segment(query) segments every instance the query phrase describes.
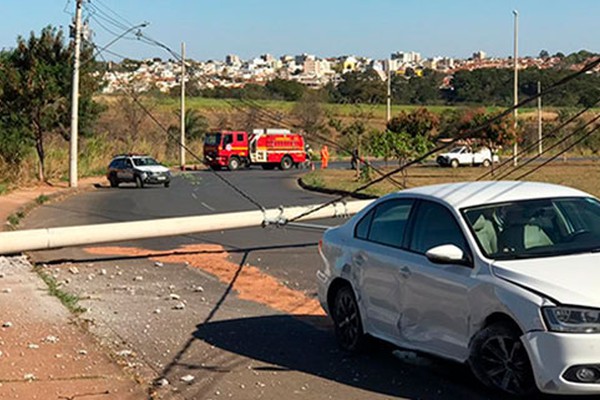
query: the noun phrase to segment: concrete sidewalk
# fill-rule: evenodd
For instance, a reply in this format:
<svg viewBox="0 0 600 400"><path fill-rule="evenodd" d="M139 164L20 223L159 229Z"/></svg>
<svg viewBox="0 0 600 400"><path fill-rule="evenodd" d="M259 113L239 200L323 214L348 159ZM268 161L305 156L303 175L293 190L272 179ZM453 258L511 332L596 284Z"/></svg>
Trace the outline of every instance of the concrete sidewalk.
<svg viewBox="0 0 600 400"><path fill-rule="evenodd" d="M48 288L25 257L0 257L0 399L112 399L127 400L148 399L148 393L109 358L93 337L74 322L74 316L54 297L48 294ZM21 209L41 194L50 195L67 190L59 187L42 187L14 192L6 196L0 196L0 215L5 222L6 217ZM91 187L97 179L84 181L82 186Z"/></svg>

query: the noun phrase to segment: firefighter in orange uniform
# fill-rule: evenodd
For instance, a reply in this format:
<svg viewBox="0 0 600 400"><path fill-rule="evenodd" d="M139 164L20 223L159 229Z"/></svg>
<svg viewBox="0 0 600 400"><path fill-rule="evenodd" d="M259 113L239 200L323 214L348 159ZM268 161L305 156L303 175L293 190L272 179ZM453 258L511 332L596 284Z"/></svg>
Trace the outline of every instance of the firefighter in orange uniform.
<svg viewBox="0 0 600 400"><path fill-rule="evenodd" d="M321 158L321 169L325 169L328 167L329 153L327 145L323 145L320 152Z"/></svg>

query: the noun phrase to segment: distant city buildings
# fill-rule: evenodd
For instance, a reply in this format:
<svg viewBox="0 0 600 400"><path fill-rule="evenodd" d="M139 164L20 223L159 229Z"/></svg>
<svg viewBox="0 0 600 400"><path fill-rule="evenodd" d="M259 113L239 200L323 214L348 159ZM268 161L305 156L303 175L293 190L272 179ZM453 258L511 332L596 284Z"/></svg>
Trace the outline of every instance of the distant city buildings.
<svg viewBox="0 0 600 400"><path fill-rule="evenodd" d="M342 80L345 73L373 71L383 80L387 80L388 72L408 79L421 76L425 69L441 72L450 78L456 71L489 68L512 68L512 60L508 58L489 58L484 51L480 50L473 53L470 59L456 59L445 57L422 58L420 53L412 51L400 51L392 53L387 60L376 60L353 55L329 58L320 58L312 54L284 55L278 58L267 53L245 61L235 54L228 54L223 61L214 60L204 61L187 61L186 78L187 85L198 89L229 88L239 88L251 83L263 85L275 79L293 80L312 88L319 88L331 83L336 84ZM181 64L170 60L150 59L138 62L131 67L130 62L121 69L118 64L111 63L111 70L104 74L104 93L113 93L126 88L142 91L158 90L166 93L181 84ZM556 67L562 59L556 57L534 58L527 57L518 59L519 68L538 68L543 69Z"/></svg>

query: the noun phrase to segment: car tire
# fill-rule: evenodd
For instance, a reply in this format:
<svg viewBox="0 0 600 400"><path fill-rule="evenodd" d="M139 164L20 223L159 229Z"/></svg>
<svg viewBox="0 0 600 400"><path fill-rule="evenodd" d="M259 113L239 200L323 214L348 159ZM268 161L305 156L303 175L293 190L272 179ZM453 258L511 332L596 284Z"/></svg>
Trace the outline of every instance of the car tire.
<svg viewBox="0 0 600 400"><path fill-rule="evenodd" d="M115 176L110 176L109 179L110 187L114 188L118 187L119 183Z"/></svg>
<svg viewBox="0 0 600 400"><path fill-rule="evenodd" d="M339 288L335 294L332 309L332 317L334 324L334 329L338 345L345 351L353 353L360 352L365 346L367 340L363 328L359 308L352 288L348 285Z"/></svg>
<svg viewBox="0 0 600 400"><path fill-rule="evenodd" d="M459 165L459 163L457 159L452 159L450 162L450 166L453 168L457 168Z"/></svg>
<svg viewBox="0 0 600 400"><path fill-rule="evenodd" d="M165 188L169 188L170 186L170 182L165 182L164 185Z"/></svg>
<svg viewBox="0 0 600 400"><path fill-rule="evenodd" d="M505 323L497 323L485 327L475 335L471 343L470 350L469 364L474 375L485 385L494 389L516 396L526 396L537 392L536 386L530 361L526 350L520 339L521 333L517 328Z"/></svg>
<svg viewBox="0 0 600 400"><path fill-rule="evenodd" d="M144 183L140 176L138 175L136 175L135 178L135 183L137 188L142 188L144 187Z"/></svg>
<svg viewBox="0 0 600 400"><path fill-rule="evenodd" d="M483 159L482 166L486 168L490 166L491 164L490 160L489 159L485 159L484 161Z"/></svg>
<svg viewBox="0 0 600 400"><path fill-rule="evenodd" d="M279 166L281 170L288 170L292 167L294 163L291 157L287 155L282 158Z"/></svg>
<svg viewBox="0 0 600 400"><path fill-rule="evenodd" d="M228 161L228 169L231 171L238 170L241 164L240 160L236 157L230 157Z"/></svg>

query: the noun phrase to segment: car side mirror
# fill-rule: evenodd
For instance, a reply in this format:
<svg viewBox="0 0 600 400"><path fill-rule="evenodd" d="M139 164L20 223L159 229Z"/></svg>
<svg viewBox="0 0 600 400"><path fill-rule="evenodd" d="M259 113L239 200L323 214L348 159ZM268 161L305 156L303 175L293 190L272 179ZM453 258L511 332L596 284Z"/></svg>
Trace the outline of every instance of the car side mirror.
<svg viewBox="0 0 600 400"><path fill-rule="evenodd" d="M452 244L447 244L434 247L428 250L425 254L429 261L440 264L457 264L461 265L472 266L472 262L462 249Z"/></svg>

